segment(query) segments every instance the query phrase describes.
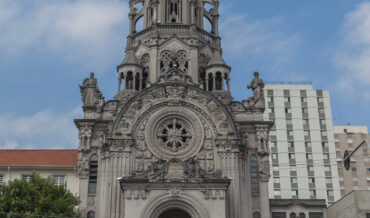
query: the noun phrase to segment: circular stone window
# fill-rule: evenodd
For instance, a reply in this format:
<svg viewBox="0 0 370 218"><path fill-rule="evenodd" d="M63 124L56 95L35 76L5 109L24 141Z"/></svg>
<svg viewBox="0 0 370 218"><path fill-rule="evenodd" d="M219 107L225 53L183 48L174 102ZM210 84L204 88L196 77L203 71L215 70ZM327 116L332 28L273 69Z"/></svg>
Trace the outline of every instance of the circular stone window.
<svg viewBox="0 0 370 218"><path fill-rule="evenodd" d="M189 110L181 108L166 108L154 113L149 120L145 128L145 137L146 143L153 154L160 158L168 160L174 158L185 159L195 155L200 150L204 137L204 132L200 122L194 113Z"/></svg>

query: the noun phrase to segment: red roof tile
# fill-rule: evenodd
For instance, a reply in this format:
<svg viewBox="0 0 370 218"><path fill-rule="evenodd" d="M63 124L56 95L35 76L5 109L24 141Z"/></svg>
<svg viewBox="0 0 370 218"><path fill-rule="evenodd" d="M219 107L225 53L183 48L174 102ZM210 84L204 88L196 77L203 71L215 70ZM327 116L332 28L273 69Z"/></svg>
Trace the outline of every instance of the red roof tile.
<svg viewBox="0 0 370 218"><path fill-rule="evenodd" d="M78 154L78 150L10 150L4 149L6 150L0 150L0 166L77 166Z"/></svg>

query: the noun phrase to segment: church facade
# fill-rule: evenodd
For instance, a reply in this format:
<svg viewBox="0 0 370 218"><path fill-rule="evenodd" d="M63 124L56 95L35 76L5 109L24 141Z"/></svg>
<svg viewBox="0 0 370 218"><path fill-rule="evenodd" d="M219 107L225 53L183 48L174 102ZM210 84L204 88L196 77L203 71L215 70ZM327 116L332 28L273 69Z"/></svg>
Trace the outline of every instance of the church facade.
<svg viewBox="0 0 370 218"><path fill-rule="evenodd" d="M80 140L78 159L78 171L80 183L80 208L84 217L115 218L245 218L270 217L268 191L268 183L270 175L269 160L268 134L273 122L263 120L263 113L265 109L263 90L264 84L256 71L249 87L253 92L253 96L240 102L233 101L230 90L230 68L223 59L220 38L218 34L219 4L218 0L130 0L130 28L124 60L117 68L118 90L114 99L106 101L99 89L97 80L93 73L80 85L83 105L84 118L75 120ZM210 23L211 31L205 31L205 20ZM144 28L140 31L136 28L141 21Z"/></svg>

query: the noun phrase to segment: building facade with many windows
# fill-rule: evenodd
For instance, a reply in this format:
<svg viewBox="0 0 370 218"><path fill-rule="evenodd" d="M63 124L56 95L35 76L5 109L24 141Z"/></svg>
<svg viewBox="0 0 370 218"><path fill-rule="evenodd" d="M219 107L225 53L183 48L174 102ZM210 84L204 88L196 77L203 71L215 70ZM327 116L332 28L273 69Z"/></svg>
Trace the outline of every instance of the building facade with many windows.
<svg viewBox="0 0 370 218"><path fill-rule="evenodd" d="M270 133L271 167L272 178L269 183L270 198L281 199L297 198L302 199L326 199L329 204L339 199L340 197L338 174L336 163L336 159L330 102L328 91L318 90L314 90L311 84L266 84L265 88L266 102L266 110L264 114L265 120L275 121Z"/></svg>
<svg viewBox="0 0 370 218"><path fill-rule="evenodd" d="M344 167L343 160L345 150L352 151L365 139L370 141L370 137L366 126L352 126L349 125L345 126L334 126L335 134L335 144L337 159L338 170L341 195L344 196L351 192L353 190L370 190L370 166L369 147L367 144L363 144L350 159L350 168L347 172Z"/></svg>

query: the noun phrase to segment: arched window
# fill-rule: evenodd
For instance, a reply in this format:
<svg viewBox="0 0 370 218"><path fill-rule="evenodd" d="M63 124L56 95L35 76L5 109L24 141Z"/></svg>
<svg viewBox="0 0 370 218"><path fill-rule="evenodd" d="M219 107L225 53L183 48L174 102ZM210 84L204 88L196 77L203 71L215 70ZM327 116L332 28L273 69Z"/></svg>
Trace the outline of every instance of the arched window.
<svg viewBox="0 0 370 218"><path fill-rule="evenodd" d="M254 212L253 214L253 218L261 218L261 216L259 212Z"/></svg>
<svg viewBox="0 0 370 218"><path fill-rule="evenodd" d="M138 72L135 77L135 90L138 90L136 91L140 90L140 76Z"/></svg>
<svg viewBox="0 0 370 218"><path fill-rule="evenodd" d="M213 75L210 73L208 76L208 91L213 91Z"/></svg>
<svg viewBox="0 0 370 218"><path fill-rule="evenodd" d="M135 31L138 32L142 31L144 28L144 17L142 16L136 20L135 23Z"/></svg>
<svg viewBox="0 0 370 218"><path fill-rule="evenodd" d="M251 190L252 194L258 194L259 192L259 183L258 166L257 157L255 155L251 155L250 158L250 166L251 186Z"/></svg>
<svg viewBox="0 0 370 218"><path fill-rule="evenodd" d="M95 194L96 192L97 183L97 179L98 161L98 156L95 154L94 154L90 157L89 170L89 176L88 193L91 194Z"/></svg>
<svg viewBox="0 0 370 218"><path fill-rule="evenodd" d="M215 89L218 90L222 90L222 84L223 80L222 77L221 72L217 72L216 75L216 82Z"/></svg>
<svg viewBox="0 0 370 218"><path fill-rule="evenodd" d="M211 33L212 31L212 24L210 20L206 17L204 17L203 22L203 29L206 31Z"/></svg>
<svg viewBox="0 0 370 218"><path fill-rule="evenodd" d="M299 218L305 218L305 216L306 218L305 213L304 214L303 212L299 214Z"/></svg>
<svg viewBox="0 0 370 218"><path fill-rule="evenodd" d="M133 88L133 74L130 70L127 74L126 78L126 82L125 89L130 90L134 89Z"/></svg>
<svg viewBox="0 0 370 218"><path fill-rule="evenodd" d="M87 218L95 218L95 212L93 211L89 211L87 214Z"/></svg>
<svg viewBox="0 0 370 218"><path fill-rule="evenodd" d="M295 213L291 213L290 216L290 218L296 218L296 214Z"/></svg>

